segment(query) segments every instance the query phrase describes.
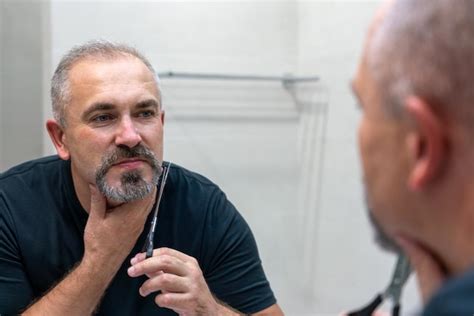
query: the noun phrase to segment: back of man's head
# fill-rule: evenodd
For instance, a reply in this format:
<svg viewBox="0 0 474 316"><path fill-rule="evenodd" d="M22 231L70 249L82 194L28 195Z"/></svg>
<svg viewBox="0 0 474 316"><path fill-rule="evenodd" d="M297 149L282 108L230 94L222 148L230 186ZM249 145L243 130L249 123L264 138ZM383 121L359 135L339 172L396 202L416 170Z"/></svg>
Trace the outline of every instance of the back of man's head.
<svg viewBox="0 0 474 316"><path fill-rule="evenodd" d="M375 80L382 102L396 114L400 114L403 101L408 95L416 95L426 100L443 116L463 122L468 126L473 125L474 113L474 90L471 85L474 80L474 0L399 0L392 3L374 33L367 50L368 69Z"/></svg>

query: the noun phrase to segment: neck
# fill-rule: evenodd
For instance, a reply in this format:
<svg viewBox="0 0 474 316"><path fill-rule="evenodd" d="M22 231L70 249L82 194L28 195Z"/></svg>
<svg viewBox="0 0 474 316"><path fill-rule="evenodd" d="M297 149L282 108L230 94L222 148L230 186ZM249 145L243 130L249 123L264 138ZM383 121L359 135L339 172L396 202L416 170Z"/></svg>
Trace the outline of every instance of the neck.
<svg viewBox="0 0 474 316"><path fill-rule="evenodd" d="M71 164L71 170L73 183L75 192L82 207L88 214L90 211L91 196L89 187L89 183L79 176L72 163Z"/></svg>
<svg viewBox="0 0 474 316"><path fill-rule="evenodd" d="M428 224L423 225L423 232L419 232L418 236L440 261L446 270L448 276L455 276L474 268L474 186L464 182L464 185L455 186L453 182L451 187L452 191L447 194L444 199L439 199L428 208L424 215L425 220Z"/></svg>
<svg viewBox="0 0 474 316"><path fill-rule="evenodd" d="M471 208L469 212L465 210L461 210L462 217L458 221L451 224L446 223L445 226L449 226L444 229L440 226L439 233L439 239L440 251L443 261L446 263L446 267L448 274L454 276L459 275L473 268L474 268L474 208ZM442 235L444 235L443 241L441 239Z"/></svg>

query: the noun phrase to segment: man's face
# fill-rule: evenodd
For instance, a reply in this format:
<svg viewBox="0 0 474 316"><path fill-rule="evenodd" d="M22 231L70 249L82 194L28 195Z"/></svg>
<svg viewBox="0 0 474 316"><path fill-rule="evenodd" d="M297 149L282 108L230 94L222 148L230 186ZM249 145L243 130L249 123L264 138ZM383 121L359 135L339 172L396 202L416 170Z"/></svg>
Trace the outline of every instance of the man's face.
<svg viewBox="0 0 474 316"><path fill-rule="evenodd" d="M99 189L110 202L121 203L143 198L152 191L161 172L161 164L163 153L163 115L160 110L159 95L153 75L143 63L136 58L124 56L109 61L89 59L81 60L73 66L69 74L71 101L66 107L65 114L66 125L63 138L66 150L71 159L72 171L75 185L87 187L87 183L96 183Z"/></svg>
<svg viewBox="0 0 474 316"><path fill-rule="evenodd" d="M354 92L357 96L362 112L362 116L360 120L358 134L360 155L362 162L364 179L369 215L377 234L376 238L383 247L393 250L397 248L392 239L401 224L400 216L406 206L404 199L406 173L404 151L404 131L403 124L400 119L393 118L387 109L390 105L382 104L373 80L367 70L365 55L359 66L353 85Z"/></svg>

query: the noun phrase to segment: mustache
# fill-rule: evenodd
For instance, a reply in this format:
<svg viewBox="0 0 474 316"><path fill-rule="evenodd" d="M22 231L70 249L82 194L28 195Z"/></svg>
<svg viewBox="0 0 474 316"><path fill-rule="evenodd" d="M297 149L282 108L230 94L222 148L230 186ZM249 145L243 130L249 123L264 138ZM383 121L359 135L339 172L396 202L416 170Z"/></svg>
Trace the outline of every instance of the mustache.
<svg viewBox="0 0 474 316"><path fill-rule="evenodd" d="M122 159L139 158L144 160L149 163L151 167L155 170L157 170L159 175L162 173L162 168L161 163L156 157L154 153L148 148L141 144L136 145L138 146L131 148L125 146L121 146L117 147L112 151L108 153L103 157L101 165L99 169L96 173L96 178L100 177L105 175L111 167Z"/></svg>

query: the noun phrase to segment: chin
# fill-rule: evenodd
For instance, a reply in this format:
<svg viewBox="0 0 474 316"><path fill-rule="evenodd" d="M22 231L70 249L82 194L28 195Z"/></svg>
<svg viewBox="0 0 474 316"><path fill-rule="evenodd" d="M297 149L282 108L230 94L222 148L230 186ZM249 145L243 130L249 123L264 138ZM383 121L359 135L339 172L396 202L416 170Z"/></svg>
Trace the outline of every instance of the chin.
<svg viewBox="0 0 474 316"><path fill-rule="evenodd" d="M374 239L377 245L383 250L390 252L396 253L400 253L401 249L395 241L393 237L387 232L386 228L381 225L374 215L372 209L368 209L368 216L373 229Z"/></svg>

